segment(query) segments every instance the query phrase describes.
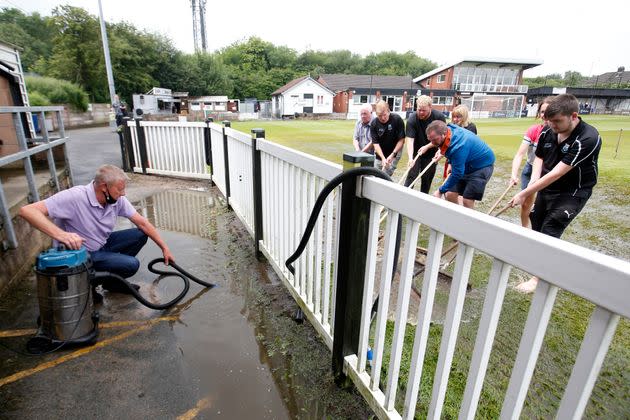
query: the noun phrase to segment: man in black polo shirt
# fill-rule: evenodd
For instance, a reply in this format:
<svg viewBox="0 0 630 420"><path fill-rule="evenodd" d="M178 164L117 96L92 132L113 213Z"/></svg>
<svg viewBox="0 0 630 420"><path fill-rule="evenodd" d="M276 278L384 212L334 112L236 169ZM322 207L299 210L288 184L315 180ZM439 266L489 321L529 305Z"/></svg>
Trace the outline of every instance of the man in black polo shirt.
<svg viewBox="0 0 630 420"><path fill-rule="evenodd" d="M370 123L370 131L375 153L375 166L384 171L391 176L394 172L401 156L400 152L404 144L405 133L403 120L399 115L390 113L388 104L381 99L376 105L376 117Z"/></svg>
<svg viewBox="0 0 630 420"><path fill-rule="evenodd" d="M580 212L588 200L597 181L598 165L598 157L602 141L597 130L583 121L578 117L579 105L574 95L564 94L551 99L545 113L550 128L543 137L539 138L531 179L528 187L514 196L510 202L512 206L520 205L529 195L539 192L530 215L532 229L551 236L559 238L567 226ZM519 284L516 289L525 292L533 292L539 280L533 276L529 281Z"/></svg>
<svg viewBox="0 0 630 420"><path fill-rule="evenodd" d="M418 97L416 101L417 111L408 117L406 129L406 138L407 150L410 166L414 158L421 147L429 143L426 134L426 129L431 122L438 120L446 122L444 115L442 113L432 109L432 99L428 96L424 95ZM405 182L405 186L409 186L423 169L432 162L433 154L424 154L417 159L413 167L409 172ZM421 192L428 194L437 168L433 166L421 177Z"/></svg>

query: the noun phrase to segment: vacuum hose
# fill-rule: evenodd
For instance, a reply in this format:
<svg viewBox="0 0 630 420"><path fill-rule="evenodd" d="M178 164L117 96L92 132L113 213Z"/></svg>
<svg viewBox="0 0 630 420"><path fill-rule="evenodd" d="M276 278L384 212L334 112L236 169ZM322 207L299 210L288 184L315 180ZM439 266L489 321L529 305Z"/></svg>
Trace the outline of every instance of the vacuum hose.
<svg viewBox="0 0 630 420"><path fill-rule="evenodd" d="M153 267L156 264L165 262L164 258L158 258L151 261L148 265L148 270L154 273L165 277L176 276L181 278L184 283L184 287L180 294L172 300L162 304L153 303L147 300L137 291L135 287L124 278L114 273L108 272L95 272L93 275L93 280L114 278L118 280L127 287L133 296L142 304L152 309L161 310L169 308L179 302L186 294L190 287L189 279L199 284L208 288L212 288L217 285L203 281L186 271L174 262L172 260L169 265L179 272L159 270Z"/></svg>
<svg viewBox="0 0 630 420"><path fill-rule="evenodd" d="M310 216L305 230L301 240L295 252L286 260L285 265L292 274L296 274L292 263L299 258L306 246L314 228L319 213L328 195L340 184L349 178L354 178L366 175L372 175L385 180L392 181L389 175L379 169L372 167L360 167L347 170L333 178L321 191L316 201Z"/></svg>

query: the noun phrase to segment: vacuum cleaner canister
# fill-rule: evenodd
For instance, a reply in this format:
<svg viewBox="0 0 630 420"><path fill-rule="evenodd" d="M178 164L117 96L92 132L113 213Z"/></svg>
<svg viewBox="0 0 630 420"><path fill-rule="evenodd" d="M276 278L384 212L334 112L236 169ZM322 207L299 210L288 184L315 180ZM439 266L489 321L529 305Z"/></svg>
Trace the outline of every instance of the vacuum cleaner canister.
<svg viewBox="0 0 630 420"><path fill-rule="evenodd" d="M40 347L49 347L54 349L69 344L92 344L96 341L98 316L94 313L91 292L90 277L91 263L86 249L82 247L80 250L64 250L52 248L39 254L36 265L38 301L40 313L38 334L29 342L29 352L33 344ZM33 349L35 353L48 351L51 349L40 351Z"/></svg>

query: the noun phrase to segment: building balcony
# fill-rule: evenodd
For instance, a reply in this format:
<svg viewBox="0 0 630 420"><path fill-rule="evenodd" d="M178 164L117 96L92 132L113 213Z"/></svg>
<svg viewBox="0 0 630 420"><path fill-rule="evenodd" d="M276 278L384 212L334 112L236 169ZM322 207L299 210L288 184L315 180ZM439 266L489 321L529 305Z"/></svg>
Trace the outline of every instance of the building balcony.
<svg viewBox="0 0 630 420"><path fill-rule="evenodd" d="M523 94L527 93L528 89L528 85L506 85L484 84L462 83L454 83L452 88L460 92L473 92L496 93L519 93Z"/></svg>

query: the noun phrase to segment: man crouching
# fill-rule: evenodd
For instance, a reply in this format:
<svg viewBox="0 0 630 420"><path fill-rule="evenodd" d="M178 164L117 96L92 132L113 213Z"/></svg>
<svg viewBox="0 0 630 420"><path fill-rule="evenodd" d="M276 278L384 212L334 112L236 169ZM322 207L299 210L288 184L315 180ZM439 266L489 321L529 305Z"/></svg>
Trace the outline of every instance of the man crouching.
<svg viewBox="0 0 630 420"><path fill-rule="evenodd" d="M149 237L160 247L166 264L174 260L173 256L155 227L144 217L137 212L125 196L127 176L120 168L112 165L103 165L98 168L93 181L86 185L78 186L59 192L48 198L22 207L18 213L27 222L53 239L55 245L63 244L69 249L78 250L82 245L89 251L94 270L111 272L125 278L131 277L139 270L139 262L136 256ZM103 288L111 292L129 293L128 289L116 279L111 278L104 281ZM113 232L118 216L126 217L138 227ZM95 294L95 301L103 300L99 295ZM139 285L132 285L138 290Z"/></svg>

